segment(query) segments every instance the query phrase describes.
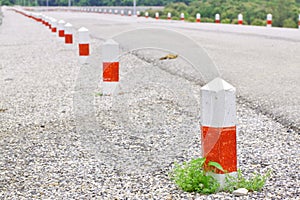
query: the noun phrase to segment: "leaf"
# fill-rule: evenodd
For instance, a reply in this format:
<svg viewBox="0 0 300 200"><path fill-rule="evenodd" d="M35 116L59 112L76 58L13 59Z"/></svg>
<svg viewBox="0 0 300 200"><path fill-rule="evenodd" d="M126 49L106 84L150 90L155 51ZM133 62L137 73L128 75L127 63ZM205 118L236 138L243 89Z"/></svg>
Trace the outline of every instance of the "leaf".
<svg viewBox="0 0 300 200"><path fill-rule="evenodd" d="M218 163L216 162L210 161L208 164L208 166L214 167L223 172L224 172L224 170L222 166Z"/></svg>

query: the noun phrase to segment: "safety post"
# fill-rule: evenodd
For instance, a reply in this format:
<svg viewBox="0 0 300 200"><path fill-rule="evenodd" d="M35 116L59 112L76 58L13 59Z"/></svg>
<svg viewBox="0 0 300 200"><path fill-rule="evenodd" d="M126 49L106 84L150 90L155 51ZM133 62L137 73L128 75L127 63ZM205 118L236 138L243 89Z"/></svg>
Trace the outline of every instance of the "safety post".
<svg viewBox="0 0 300 200"><path fill-rule="evenodd" d="M215 23L220 23L220 14L216 14L215 17Z"/></svg>
<svg viewBox="0 0 300 200"><path fill-rule="evenodd" d="M238 16L238 25L243 25L243 15L240 13Z"/></svg>
<svg viewBox="0 0 300 200"><path fill-rule="evenodd" d="M180 20L183 21L184 21L184 16L185 18L184 13L181 13L180 16Z"/></svg>
<svg viewBox="0 0 300 200"><path fill-rule="evenodd" d="M112 95L114 92L119 82L119 44L114 41L115 40L109 39L103 45L102 51L103 59L103 94L106 95Z"/></svg>
<svg viewBox="0 0 300 200"><path fill-rule="evenodd" d="M51 32L54 34L56 34L57 30L57 20L53 18L51 20Z"/></svg>
<svg viewBox="0 0 300 200"><path fill-rule="evenodd" d="M171 14L172 13L168 12L167 17L168 20L171 20Z"/></svg>
<svg viewBox="0 0 300 200"><path fill-rule="evenodd" d="M206 165L210 161L219 163L223 168L224 172L216 169L212 174L219 182L222 188L225 182L225 172L229 175L236 175L237 169L237 157L236 134L237 136L236 127L236 89L231 85L222 79L220 78L216 78L201 88L201 133L202 155L206 160L205 170L209 171L213 170Z"/></svg>
<svg viewBox="0 0 300 200"><path fill-rule="evenodd" d="M155 16L156 20L160 19L159 18L159 13L157 12L156 11Z"/></svg>
<svg viewBox="0 0 300 200"><path fill-rule="evenodd" d="M65 26L65 35L64 33L65 39L65 43L66 47L70 49L71 48L73 47L73 28L72 24L68 23L66 23Z"/></svg>
<svg viewBox="0 0 300 200"><path fill-rule="evenodd" d="M78 40L79 46L78 44L79 50L79 60L81 64L86 64L88 63L87 60L90 54L90 48L89 46L90 42L89 31L85 27L81 27L78 31Z"/></svg>
<svg viewBox="0 0 300 200"><path fill-rule="evenodd" d="M196 16L196 22L200 23L201 21L201 17L200 13L197 13Z"/></svg>
<svg viewBox="0 0 300 200"><path fill-rule="evenodd" d="M65 21L63 20L59 20L58 23L58 37L63 40L64 40L64 29Z"/></svg>
<svg viewBox="0 0 300 200"><path fill-rule="evenodd" d="M272 14L267 14L267 27L272 27Z"/></svg>

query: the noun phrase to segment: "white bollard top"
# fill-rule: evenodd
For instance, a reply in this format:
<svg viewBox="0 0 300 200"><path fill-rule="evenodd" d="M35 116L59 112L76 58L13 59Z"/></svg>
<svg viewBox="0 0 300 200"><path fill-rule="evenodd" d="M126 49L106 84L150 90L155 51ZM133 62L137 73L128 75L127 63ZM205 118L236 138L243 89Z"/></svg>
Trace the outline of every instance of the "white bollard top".
<svg viewBox="0 0 300 200"><path fill-rule="evenodd" d="M170 18L171 18L171 14L172 13L168 12L167 17Z"/></svg>
<svg viewBox="0 0 300 200"><path fill-rule="evenodd" d="M140 11L136 11L136 15L139 16L140 16Z"/></svg>
<svg viewBox="0 0 300 200"><path fill-rule="evenodd" d="M37 13L32 13L32 15L33 15L37 18L41 18L41 15L43 14Z"/></svg>
<svg viewBox="0 0 300 200"><path fill-rule="evenodd" d="M184 18L184 13L181 13L180 16L180 18Z"/></svg>
<svg viewBox="0 0 300 200"><path fill-rule="evenodd" d="M73 33L73 29L71 28L73 28L72 24L68 23L66 23L65 26L65 30L67 34L72 34Z"/></svg>
<svg viewBox="0 0 300 200"><path fill-rule="evenodd" d="M236 96L235 98L236 89L231 85L222 79L218 77L213 80L201 88L201 125L204 126L219 128L226 127L231 127L236 125Z"/></svg>
<svg viewBox="0 0 300 200"><path fill-rule="evenodd" d="M125 14L124 13L124 10L121 10L121 15Z"/></svg>
<svg viewBox="0 0 300 200"><path fill-rule="evenodd" d="M238 16L238 20L241 21L243 20L243 15L240 13Z"/></svg>
<svg viewBox="0 0 300 200"><path fill-rule="evenodd" d="M201 17L200 13L197 13L196 15L196 19L200 19Z"/></svg>
<svg viewBox="0 0 300 200"><path fill-rule="evenodd" d="M159 13L157 11L155 14L156 19L157 18L159 17Z"/></svg>
<svg viewBox="0 0 300 200"><path fill-rule="evenodd" d="M52 22L57 22L57 20L55 18L51 17L50 20Z"/></svg>
<svg viewBox="0 0 300 200"><path fill-rule="evenodd" d="M267 14L267 20L272 20L272 14Z"/></svg>
<svg viewBox="0 0 300 200"><path fill-rule="evenodd" d="M113 40L111 39L109 39L105 42L104 42L102 50L103 58L103 62L119 62L119 44Z"/></svg>
<svg viewBox="0 0 300 200"><path fill-rule="evenodd" d="M220 20L220 14L216 14L215 16L215 20Z"/></svg>
<svg viewBox="0 0 300 200"><path fill-rule="evenodd" d="M57 20L55 18L51 18L51 21L52 25L57 25Z"/></svg>
<svg viewBox="0 0 300 200"><path fill-rule="evenodd" d="M78 29L78 36L79 44L86 44L90 42L89 32L88 29L84 28L86 27L80 27L82 28Z"/></svg>
<svg viewBox="0 0 300 200"><path fill-rule="evenodd" d="M129 17L132 13L131 10L129 10L128 13Z"/></svg>
<svg viewBox="0 0 300 200"><path fill-rule="evenodd" d="M63 20L59 20L58 23L59 26L64 26L65 23L67 23Z"/></svg>
<svg viewBox="0 0 300 200"><path fill-rule="evenodd" d="M147 12L145 12L145 16L148 17L149 13Z"/></svg>

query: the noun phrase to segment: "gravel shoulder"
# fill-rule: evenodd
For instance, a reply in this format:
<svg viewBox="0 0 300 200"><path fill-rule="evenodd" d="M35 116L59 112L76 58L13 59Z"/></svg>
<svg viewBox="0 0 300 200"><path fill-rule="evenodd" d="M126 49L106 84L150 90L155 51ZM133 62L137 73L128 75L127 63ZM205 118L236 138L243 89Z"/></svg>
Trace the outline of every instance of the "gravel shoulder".
<svg viewBox="0 0 300 200"><path fill-rule="evenodd" d="M238 154L239 166L246 176L254 172L265 173L269 168L273 171L272 176L262 191L251 193L247 196L238 198L223 192L207 196L182 192L169 179L168 175L175 161L179 162L200 156L199 125L199 114L198 110L200 85L168 71L165 66L177 72L176 66L166 62L154 63L139 56L128 54L121 57L122 80L118 94L111 96L96 95L101 91L102 85L92 84L100 78L97 73L102 74L97 55L101 44L95 37L92 41L94 55L91 56L89 65L79 66L75 50L66 50L63 44L59 41L42 25L10 11L5 11L5 19L0 27L0 110L0 154L0 199L7 199L169 199L300 199L299 169L297 165L300 161L299 156L299 135L270 118L249 108L246 104L238 103ZM162 80L168 80L167 87L162 87ZM185 95L190 97L189 101L184 100ZM141 87L133 90L137 84ZM148 164L145 158L150 158ZM173 136L177 140L170 140ZM145 74L150 75L146 79Z"/></svg>

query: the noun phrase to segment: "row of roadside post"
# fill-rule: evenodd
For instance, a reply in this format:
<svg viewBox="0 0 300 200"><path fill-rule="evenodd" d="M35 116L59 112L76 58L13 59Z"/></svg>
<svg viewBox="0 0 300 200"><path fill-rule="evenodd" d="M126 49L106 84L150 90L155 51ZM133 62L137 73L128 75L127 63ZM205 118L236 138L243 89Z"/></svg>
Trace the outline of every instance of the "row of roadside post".
<svg viewBox="0 0 300 200"><path fill-rule="evenodd" d="M64 8L58 8L55 10L61 11L82 12L95 13L108 14L112 14L124 16L133 16L142 17L141 12L139 10L134 13L129 9L124 10L124 9L101 8L93 8L75 7L74 7L66 9ZM272 22L273 24L272 18L273 18L272 14L268 13L266 17L266 26L268 27L272 27ZM243 25L244 23L243 18L243 14L241 13L237 15L238 25ZM221 23L221 16L218 12L216 15L215 13L215 18L214 22L217 24ZM200 23L201 21L201 14L197 12L195 22ZM181 21L185 21L185 13L180 13L180 16L175 16L180 18ZM167 20L172 20L172 13L168 11L167 16ZM160 19L159 11L155 13L155 18L156 20ZM149 12L145 11L144 16L145 18L149 18ZM298 20L298 27L300 30L300 15L299 13ZM28 9L32 11L32 8Z"/></svg>

